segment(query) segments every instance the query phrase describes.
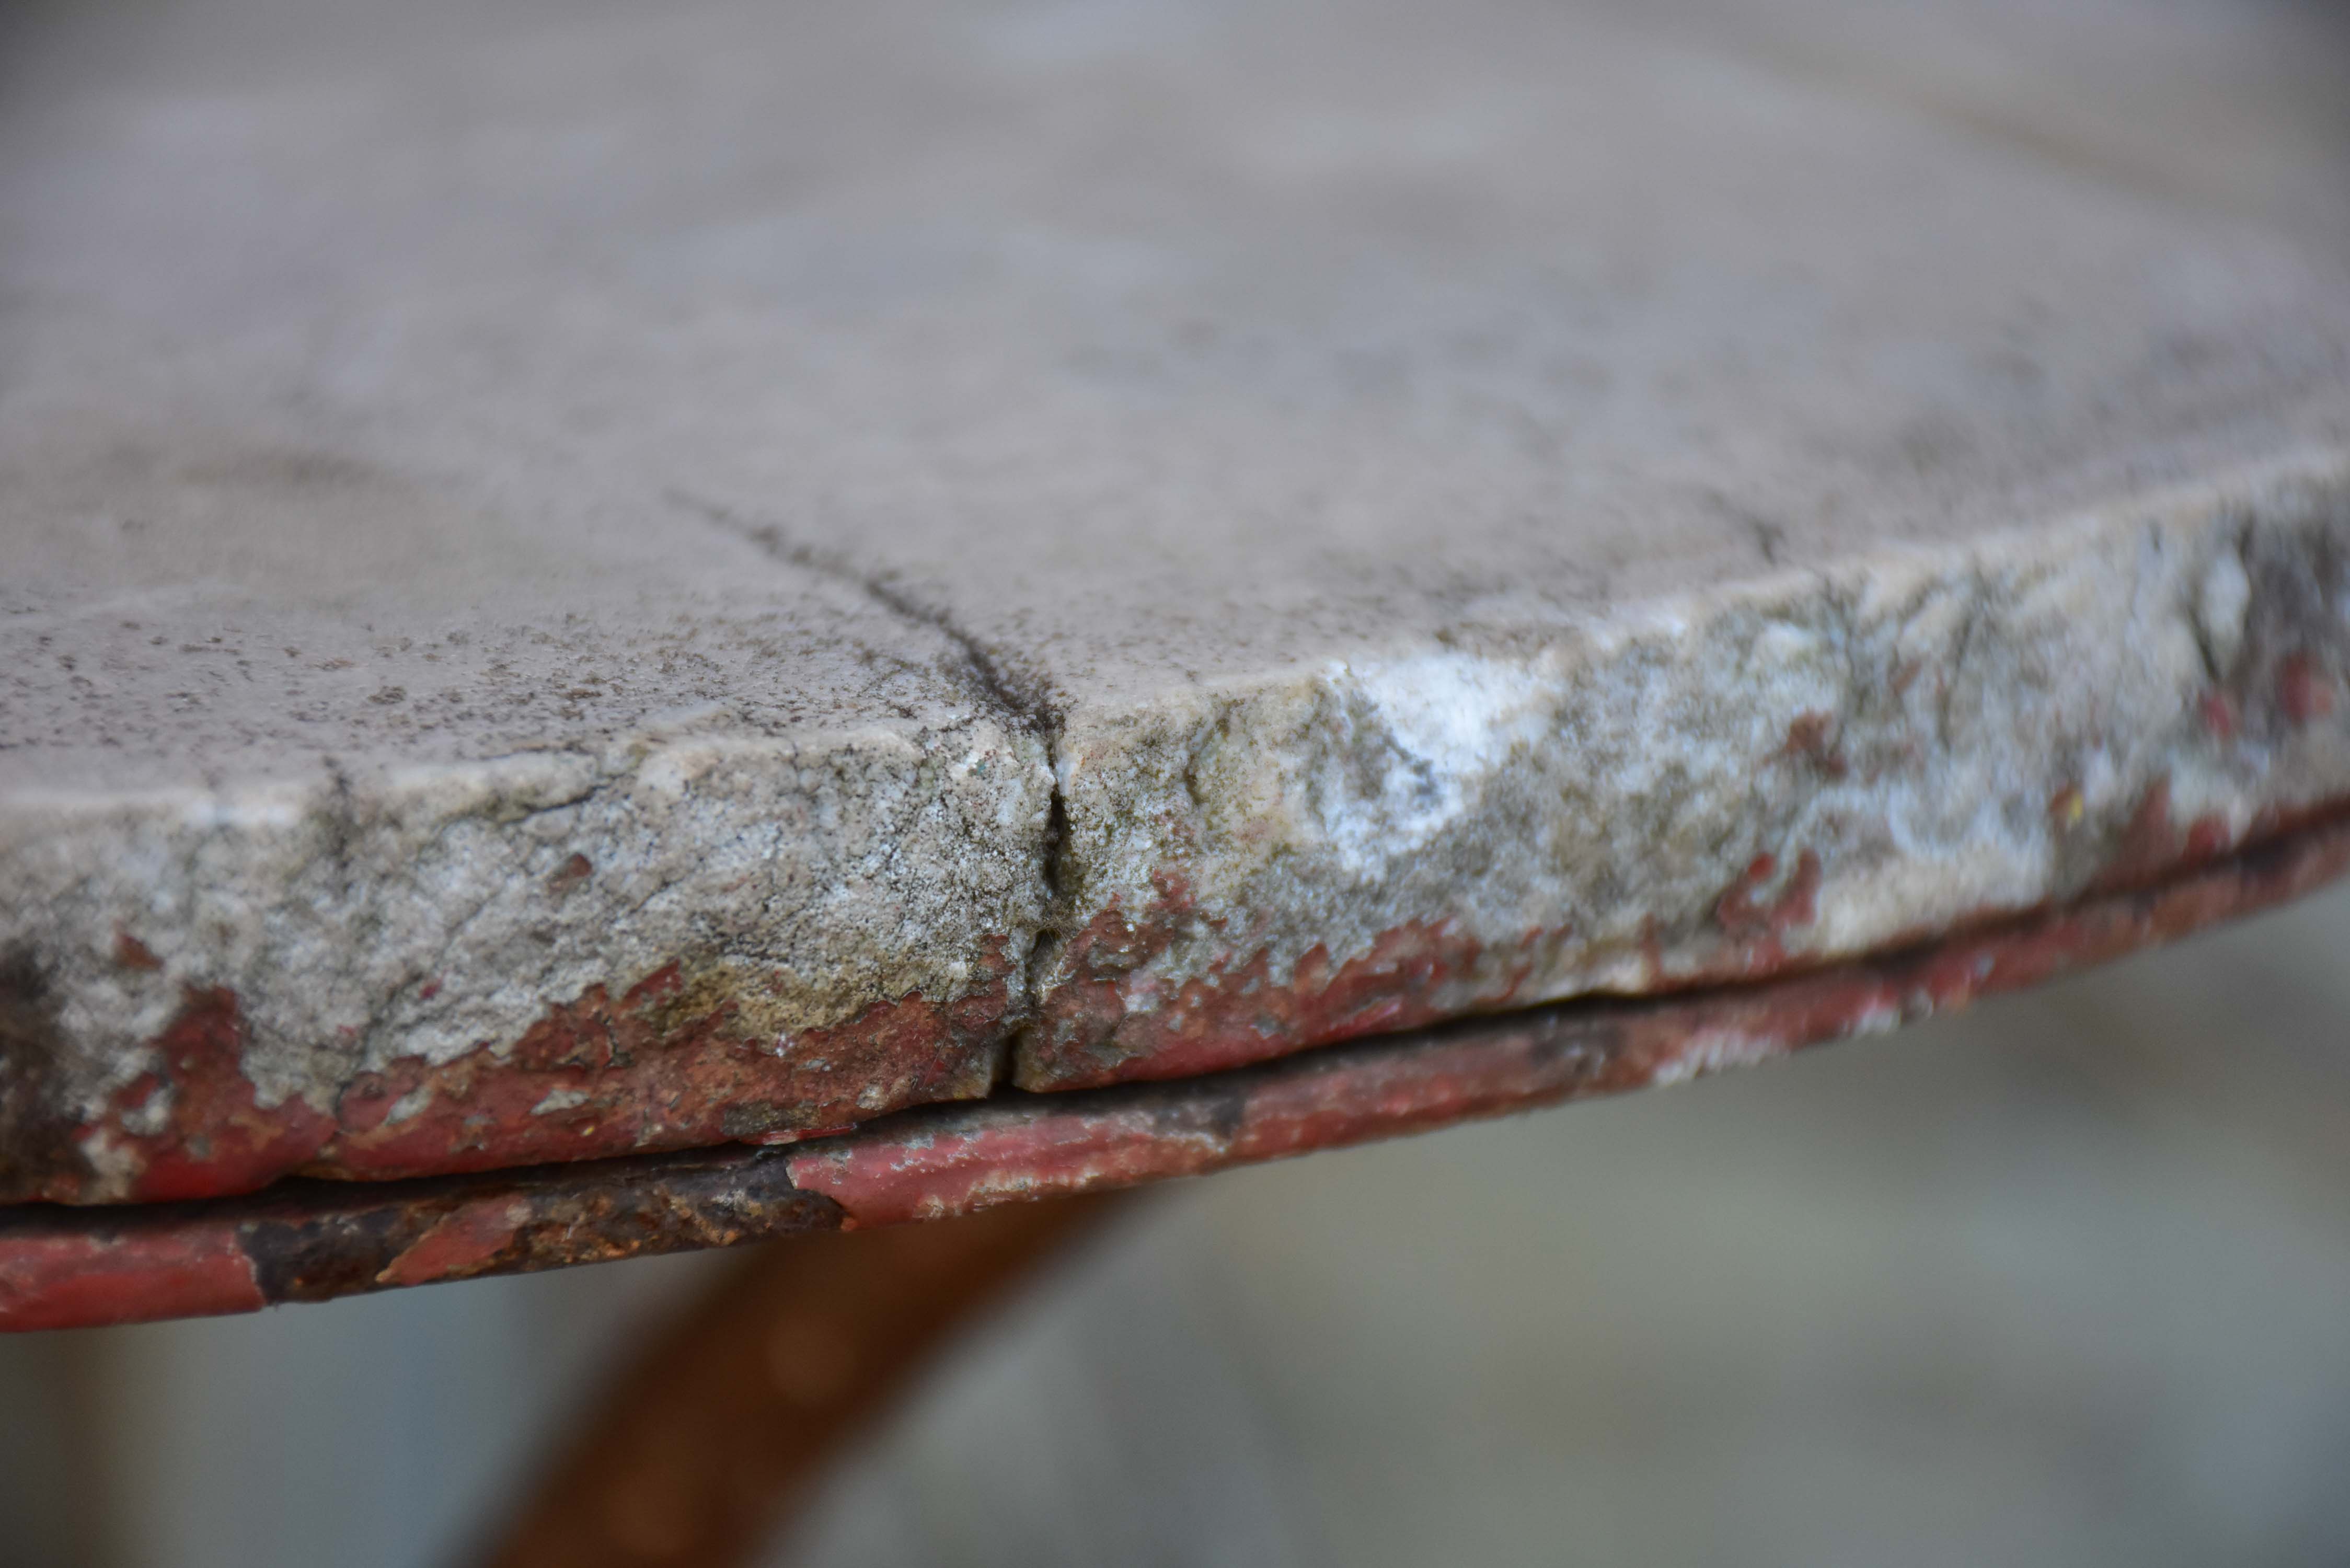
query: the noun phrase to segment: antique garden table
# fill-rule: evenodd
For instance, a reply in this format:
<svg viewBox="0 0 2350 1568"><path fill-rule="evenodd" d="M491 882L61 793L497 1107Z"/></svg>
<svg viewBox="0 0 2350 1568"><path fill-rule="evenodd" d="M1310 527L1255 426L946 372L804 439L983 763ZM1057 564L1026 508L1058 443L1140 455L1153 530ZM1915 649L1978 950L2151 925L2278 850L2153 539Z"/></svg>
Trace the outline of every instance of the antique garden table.
<svg viewBox="0 0 2350 1568"><path fill-rule="evenodd" d="M868 1227L1150 1181L1707 1072L1922 1016L2294 896L2350 865L2350 57L2315 9L1688 5L760 6L187 4L15 18L0 147L0 1325L32 1329L199 1314L816 1230Z"/></svg>

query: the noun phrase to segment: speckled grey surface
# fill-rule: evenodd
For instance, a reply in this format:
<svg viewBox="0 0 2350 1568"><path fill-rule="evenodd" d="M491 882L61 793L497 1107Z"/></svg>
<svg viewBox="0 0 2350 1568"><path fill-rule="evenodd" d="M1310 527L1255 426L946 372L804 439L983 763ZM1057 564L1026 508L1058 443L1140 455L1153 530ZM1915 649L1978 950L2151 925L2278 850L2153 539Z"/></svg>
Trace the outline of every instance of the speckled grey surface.
<svg viewBox="0 0 2350 1568"><path fill-rule="evenodd" d="M507 1047L546 1007L678 960L784 976L743 1031L782 1039L902 996L951 997L1008 951L1028 1083L1199 1068L1408 1018L1838 953L2075 889L2141 848L2148 813L2230 836L2350 788L2342 561L2350 545L2350 137L2324 86L2350 67L2340 27L2292 7L1792 7L1126 4L394 7L188 0L140 12L21 21L0 126L0 940L41 976L86 1106L134 1081L182 987L234 988L262 1102L328 1104L356 1070ZM577 851L598 870L553 919L530 897ZM160 970L110 961L131 925Z"/></svg>

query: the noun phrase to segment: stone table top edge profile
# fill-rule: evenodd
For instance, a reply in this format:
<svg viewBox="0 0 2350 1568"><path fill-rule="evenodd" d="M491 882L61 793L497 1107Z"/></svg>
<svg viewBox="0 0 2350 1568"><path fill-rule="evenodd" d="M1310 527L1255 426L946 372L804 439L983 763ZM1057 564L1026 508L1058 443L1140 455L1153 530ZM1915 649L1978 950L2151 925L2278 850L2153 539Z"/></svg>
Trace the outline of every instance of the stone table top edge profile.
<svg viewBox="0 0 2350 1568"><path fill-rule="evenodd" d="M1570 628L1578 659L1519 639L1500 748L1470 744L1450 777L1413 751L1420 735L1355 703L1331 668L1251 683L1203 732L1228 754L1182 763L1194 824L1164 819L1122 888L1094 861L1102 815L1131 822L1157 806L1141 767L1105 803L1083 713L1060 715L1058 890L1047 886L1046 740L980 722L894 826L893 863L910 833L953 831L912 889L951 919L974 854L993 868L996 905L952 947L930 938L931 974L907 981L904 952L851 957L884 978L845 1010L840 961L800 990L746 959L855 905L757 906L715 943L712 867L797 794L829 811L894 798L936 758L885 732L832 737L890 765L806 786L804 748L785 740L720 736L394 773L370 791L275 792L269 810L74 811L101 827L100 849L76 834L19 836L20 888L52 864L46 943L16 947L17 1011L74 1028L113 1002L124 1047L83 1058L102 1064L52 1198L192 1196L298 1169L375 1178L819 1131L927 1099L986 1093L1008 1048L1030 1088L1193 1074L1344 1038L1600 990L1637 993L1842 958L2216 851L2350 787L2336 714L2345 462L2307 452L2227 479L1956 548L1908 545L1724 591L1631 607ZM1662 876L1608 908L1587 841L1542 862L1558 829L1494 789L1591 787L1611 701L1619 758L1675 747L1745 782L1717 803L1714 857L1676 909ZM406 933L350 1025L265 1011L304 950L283 950L287 909L341 909L298 940L332 947L397 919L402 877L432 864L479 881L459 929L475 935L472 985L448 929ZM1974 799L1933 853L1919 853L1918 777L2029 796L2006 880L1964 877L1987 819ZM1963 637L1969 657L2036 704L1969 742L1936 660ZM1548 950L1481 952L1480 899L1542 919ZM188 933L225 928L217 901L243 895L280 943L192 950ZM632 961L610 905L639 910L678 903L672 943ZM1466 842L1500 877L1449 876L1432 898L1411 882L1417 855ZM518 940L567 953L579 980L515 981L508 954ZM1071 1018L1118 1047L1147 1029L1143 1049L1069 1073ZM1216 768L1258 843L1235 855L1215 838ZM1451 795L1449 818L1385 787L1398 762ZM1710 836L1682 824L1632 835L1642 865ZM1654 720L1698 685L1731 728ZM1434 701L1476 709L1455 649L1434 670ZM1346 811L1371 816L1385 861L1347 860ZM1870 716L1868 701L1935 680L1933 723L1900 703ZM1286 881L1251 885L1245 856L1274 834ZM1657 786L1643 774L1617 802L1567 806L1602 826ZM633 861L694 867L677 885L613 878ZM568 949L548 940L546 911L577 900ZM1933 594L1957 581L1976 596L1933 624ZM193 1168L176 1148L200 1136L227 1150ZM1118 899L1139 882L1162 907L1132 919ZM1652 682L1607 689L1628 649ZM1794 784L1773 801L1752 779L1777 765ZM804 820L795 853L838 856ZM55 1124L67 1077L35 1085ZM1897 606L1898 623L1869 633L1869 602ZM1222 909L1196 900L1240 862ZM1816 648L1822 605L1836 607L1835 645ZM1630 935L1574 947L1579 923ZM2108 664L2085 683L2054 655ZM1841 683L1802 679L1825 650ZM1760 647L1798 672L1755 667Z"/></svg>
<svg viewBox="0 0 2350 1568"><path fill-rule="evenodd" d="M2326 63L2350 30L2208 1L1951 5L1930 28L1850 0L1773 8L1480 0L1441 17L1403 0L775 8L730 0L593 15L543 0L294 13L272 0L173 0L134 19L54 7L14 23L0 161L0 1199L137 1205L260 1189L288 1175L378 1181L748 1142L807 1142L925 1104L1212 1075L1299 1051L1581 997L1744 985L2125 888L2272 838L2350 785L2350 169ZM1918 44L1948 26L1989 78L1921 77Z"/></svg>

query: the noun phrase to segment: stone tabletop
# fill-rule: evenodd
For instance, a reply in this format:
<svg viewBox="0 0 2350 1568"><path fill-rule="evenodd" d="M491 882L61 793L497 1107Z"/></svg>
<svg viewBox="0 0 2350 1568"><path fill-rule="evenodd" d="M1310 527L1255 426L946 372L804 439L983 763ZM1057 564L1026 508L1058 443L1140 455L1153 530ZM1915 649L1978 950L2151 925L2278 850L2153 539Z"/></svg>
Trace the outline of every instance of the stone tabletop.
<svg viewBox="0 0 2350 1568"><path fill-rule="evenodd" d="M2126 886L2269 836L2350 796L2350 25L2315 7L1974 0L1953 5L1220 4L372 5L189 0L13 18L0 123L0 1198L118 1202L249 1191L288 1173L390 1178L812 1135L924 1102L1198 1074L1449 1018L1577 996L1748 981Z"/></svg>

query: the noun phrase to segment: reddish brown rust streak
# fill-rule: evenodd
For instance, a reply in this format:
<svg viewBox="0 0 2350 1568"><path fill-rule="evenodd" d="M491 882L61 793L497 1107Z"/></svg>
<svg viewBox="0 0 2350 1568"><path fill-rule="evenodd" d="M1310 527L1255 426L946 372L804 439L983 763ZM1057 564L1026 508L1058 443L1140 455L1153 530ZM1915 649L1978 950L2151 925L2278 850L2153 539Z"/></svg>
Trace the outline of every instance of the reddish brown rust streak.
<svg viewBox="0 0 2350 1568"><path fill-rule="evenodd" d="M443 1064L410 1057L348 1083L329 1115L296 1097L265 1108L242 1068L246 1036L235 994L223 988L190 990L168 1029L151 1044L154 1066L114 1093L103 1116L73 1131L77 1145L130 1158L132 1201L165 1201L249 1192L294 1172L378 1180L499 1168L833 1131L890 1110L952 1096L962 1080L985 1075L1011 1006L1010 963L997 942L983 988L944 1004L917 994L873 1005L838 1026L799 1033L787 1055L770 1039L745 1038L730 1004L686 1011L679 967L664 967L613 1000L601 986L548 1012L508 1050L477 1049ZM23 1195L56 1201L78 1201L85 1179L71 1172L53 1177Z"/></svg>
<svg viewBox="0 0 2350 1568"><path fill-rule="evenodd" d="M0 1209L0 1328L36 1328L253 1309L263 1304L818 1229L939 1217L1037 1196L1139 1185L1639 1086L1952 1009L2293 898L2350 869L2350 813L2303 820L2262 846L2157 884L1943 939L1927 947L1754 983L1636 1001L1585 1002L1348 1044L1199 1079L920 1109L783 1152L738 1148L391 1184L300 1183L252 1196L146 1209Z"/></svg>

